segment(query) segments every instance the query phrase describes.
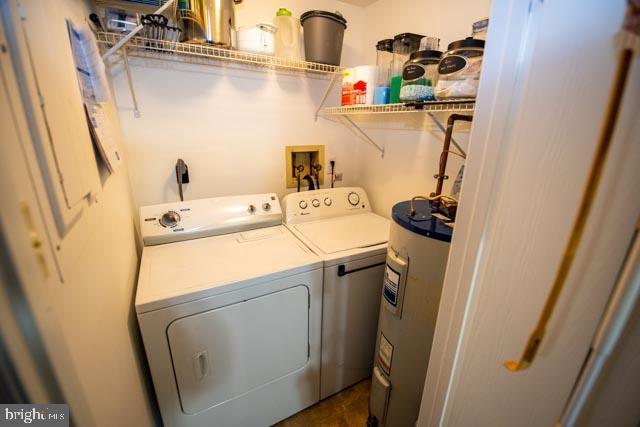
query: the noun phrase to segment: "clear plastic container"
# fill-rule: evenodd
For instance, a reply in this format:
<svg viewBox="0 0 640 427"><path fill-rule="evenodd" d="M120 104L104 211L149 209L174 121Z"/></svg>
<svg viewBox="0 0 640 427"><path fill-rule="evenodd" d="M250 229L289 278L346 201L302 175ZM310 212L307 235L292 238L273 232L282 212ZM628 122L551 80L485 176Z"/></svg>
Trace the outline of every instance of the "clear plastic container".
<svg viewBox="0 0 640 427"><path fill-rule="evenodd" d="M410 54L418 50L420 45L420 41L425 36L412 33L403 33L395 36L393 42L393 57L391 69L390 85L390 103L396 103L400 102L399 95L402 82L402 72L405 64L409 59Z"/></svg>
<svg viewBox="0 0 640 427"><path fill-rule="evenodd" d="M434 90L438 77L438 65L442 52L435 50L423 50L412 53L409 60L405 64L402 76L402 88L401 86L399 97L401 102L416 101L431 101L436 99Z"/></svg>
<svg viewBox="0 0 640 427"><path fill-rule="evenodd" d="M438 66L438 71L439 75L435 92L437 99L460 98L474 98L477 94L481 69L485 41L471 38L460 40L449 44L448 49L442 57Z"/></svg>
<svg viewBox="0 0 640 427"><path fill-rule="evenodd" d="M389 87L391 68L393 57L392 49L393 41L392 39L385 39L378 42L376 46L377 54L376 64L377 70L377 83L374 90L374 95L373 104L385 104L389 103L389 99L390 91Z"/></svg>
<svg viewBox="0 0 640 427"><path fill-rule="evenodd" d="M290 11L281 7L276 13L274 23L278 29L275 38L275 52L276 56L285 58L298 60L302 59L301 31L301 27L299 19L293 17Z"/></svg>
<svg viewBox="0 0 640 427"><path fill-rule="evenodd" d="M486 38L489 22L488 18L481 20L473 23L472 28L472 38L482 40L486 40Z"/></svg>
<svg viewBox="0 0 640 427"><path fill-rule="evenodd" d="M427 50L439 50L439 47L440 39L436 37L426 36L421 39L419 49L420 51Z"/></svg>

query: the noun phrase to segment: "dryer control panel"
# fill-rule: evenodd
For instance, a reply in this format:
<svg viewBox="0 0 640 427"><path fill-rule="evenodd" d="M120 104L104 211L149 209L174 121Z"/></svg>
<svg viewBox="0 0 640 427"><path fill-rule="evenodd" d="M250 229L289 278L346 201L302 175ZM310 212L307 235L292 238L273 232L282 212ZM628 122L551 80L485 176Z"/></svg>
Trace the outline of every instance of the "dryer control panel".
<svg viewBox="0 0 640 427"><path fill-rule="evenodd" d="M339 188L324 189L291 193L285 196L283 200L283 204L285 215L284 217L285 223L291 224L338 216L342 216L357 213L371 212L371 208L365 191L359 187L343 187Z"/></svg>
<svg viewBox="0 0 640 427"><path fill-rule="evenodd" d="M236 196L202 199L140 207L140 225L141 233L145 246L160 244L243 231L282 224L282 212L276 193Z"/></svg>

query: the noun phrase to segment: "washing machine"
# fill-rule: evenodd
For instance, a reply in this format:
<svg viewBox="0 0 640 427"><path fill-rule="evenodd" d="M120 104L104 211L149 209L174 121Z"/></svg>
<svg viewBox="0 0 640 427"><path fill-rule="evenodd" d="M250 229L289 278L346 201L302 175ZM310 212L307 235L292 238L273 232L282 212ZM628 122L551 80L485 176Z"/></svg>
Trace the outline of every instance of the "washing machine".
<svg viewBox="0 0 640 427"><path fill-rule="evenodd" d="M452 230L438 213L434 211L427 200L402 201L392 208L392 222L386 261L375 357L375 364L371 387L368 425L387 426L413 426L417 421L437 318L452 234Z"/></svg>
<svg viewBox="0 0 640 427"><path fill-rule="evenodd" d="M365 191L358 187L345 187L287 194L283 200L286 226L324 261L322 308L322 340L320 382L320 399L325 398L371 376L380 301L389 229L389 223L387 219L373 213Z"/></svg>
<svg viewBox="0 0 640 427"><path fill-rule="evenodd" d="M144 243L135 303L138 321L164 425L169 426L264 426L273 424L319 401L322 285L322 261L282 225L282 211L275 193L196 200L143 207L140 211L141 232Z"/></svg>

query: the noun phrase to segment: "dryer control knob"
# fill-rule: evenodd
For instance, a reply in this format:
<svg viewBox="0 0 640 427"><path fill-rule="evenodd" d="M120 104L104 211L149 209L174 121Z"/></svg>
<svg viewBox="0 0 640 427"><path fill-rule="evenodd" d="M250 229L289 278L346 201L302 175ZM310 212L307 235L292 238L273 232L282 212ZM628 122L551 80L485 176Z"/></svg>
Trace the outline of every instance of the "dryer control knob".
<svg viewBox="0 0 640 427"><path fill-rule="evenodd" d="M162 226L170 228L176 227L178 223L180 220L180 216L177 212L173 211L168 211L162 215L159 221Z"/></svg>
<svg viewBox="0 0 640 427"><path fill-rule="evenodd" d="M327 197L324 199L324 203L326 206L330 206L332 205L332 201L331 198Z"/></svg>
<svg viewBox="0 0 640 427"><path fill-rule="evenodd" d="M306 201L302 200L299 203L299 207L302 209L306 209L308 205Z"/></svg>
<svg viewBox="0 0 640 427"><path fill-rule="evenodd" d="M251 203L248 207L247 211L251 214L254 214L256 210L256 207L252 204Z"/></svg>
<svg viewBox="0 0 640 427"><path fill-rule="evenodd" d="M358 194L355 192L350 192L348 195L348 201L352 206L356 206L360 202L360 198Z"/></svg>
<svg viewBox="0 0 640 427"><path fill-rule="evenodd" d="M265 211L270 211L271 209L271 204L267 202L268 203L263 203L262 208Z"/></svg>
<svg viewBox="0 0 640 427"><path fill-rule="evenodd" d="M320 201L317 199L313 199L312 201L312 205L315 207L319 207L320 205Z"/></svg>

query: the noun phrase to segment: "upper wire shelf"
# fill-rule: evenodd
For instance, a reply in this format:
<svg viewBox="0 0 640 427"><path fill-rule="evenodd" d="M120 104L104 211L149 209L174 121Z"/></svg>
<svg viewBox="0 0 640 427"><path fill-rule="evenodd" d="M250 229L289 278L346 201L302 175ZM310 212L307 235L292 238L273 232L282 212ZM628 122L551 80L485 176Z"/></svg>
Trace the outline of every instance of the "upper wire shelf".
<svg viewBox="0 0 640 427"><path fill-rule="evenodd" d="M369 105L360 105L336 107L328 107L323 110L325 115L347 115L370 114L410 113L446 112L473 111L475 106L475 98L432 101L428 101L412 104L399 103L391 104Z"/></svg>
<svg viewBox="0 0 640 427"><path fill-rule="evenodd" d="M207 63L232 63L240 65L278 70L301 72L309 73L321 76L335 74L342 69L338 66L304 61L279 57L244 52L203 44L197 44L167 41L135 36L126 43L128 55L174 60L182 62ZM126 35L108 32L97 32L96 37L99 44L108 47L113 46Z"/></svg>

